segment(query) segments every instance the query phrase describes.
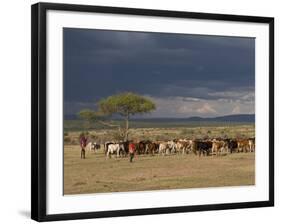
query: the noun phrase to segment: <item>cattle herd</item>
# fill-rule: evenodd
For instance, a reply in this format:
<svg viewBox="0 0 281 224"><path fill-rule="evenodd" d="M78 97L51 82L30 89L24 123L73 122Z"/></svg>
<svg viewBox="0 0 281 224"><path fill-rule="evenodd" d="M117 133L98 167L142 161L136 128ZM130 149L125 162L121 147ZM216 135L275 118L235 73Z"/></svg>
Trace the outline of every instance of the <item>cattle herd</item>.
<svg viewBox="0 0 281 224"><path fill-rule="evenodd" d="M196 155L203 156L215 155L217 156L228 153L253 152L255 151L255 138L241 139L225 139L219 138L215 139L177 139L166 141L152 141L148 140L142 141L122 141L124 142L108 141L103 144L104 154L110 159L112 155L116 155L116 157L127 157L129 149L129 144L131 143L135 144L136 154L141 155L141 154L154 155L156 154L160 155L179 154L183 154L181 155L192 153ZM88 145L90 150L95 152L101 148L100 144L90 142Z"/></svg>

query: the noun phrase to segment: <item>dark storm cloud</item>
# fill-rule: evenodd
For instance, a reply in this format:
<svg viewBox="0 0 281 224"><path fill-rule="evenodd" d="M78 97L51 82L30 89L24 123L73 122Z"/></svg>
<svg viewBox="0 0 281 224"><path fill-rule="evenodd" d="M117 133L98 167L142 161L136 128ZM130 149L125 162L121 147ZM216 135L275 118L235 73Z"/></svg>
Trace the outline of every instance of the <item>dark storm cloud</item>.
<svg viewBox="0 0 281 224"><path fill-rule="evenodd" d="M64 99L68 104L75 103L87 103L93 106L96 101L103 97L123 91L132 91L157 99L179 97L183 100L189 99L212 100L240 101L240 103L254 100L255 48L255 43L253 38L226 37L194 35L151 33L93 30L64 28ZM235 94L235 92L243 93L243 95Z"/></svg>

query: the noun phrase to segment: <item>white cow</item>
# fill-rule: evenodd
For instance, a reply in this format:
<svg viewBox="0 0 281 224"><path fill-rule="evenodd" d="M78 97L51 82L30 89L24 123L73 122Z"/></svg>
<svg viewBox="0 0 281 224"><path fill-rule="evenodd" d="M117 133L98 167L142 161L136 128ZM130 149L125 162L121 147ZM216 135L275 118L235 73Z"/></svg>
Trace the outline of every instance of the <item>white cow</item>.
<svg viewBox="0 0 281 224"><path fill-rule="evenodd" d="M168 148L166 150L166 154L175 153L176 153L176 143L173 141L169 141L167 142Z"/></svg>
<svg viewBox="0 0 281 224"><path fill-rule="evenodd" d="M249 139L248 142L249 146L249 150L250 152L254 152L255 148L255 141L253 139Z"/></svg>
<svg viewBox="0 0 281 224"><path fill-rule="evenodd" d="M95 152L100 148L100 144L99 144L95 142L91 144L91 149L90 150Z"/></svg>
<svg viewBox="0 0 281 224"><path fill-rule="evenodd" d="M92 149L92 143L93 142L89 141L86 146L85 149L85 150L90 152Z"/></svg>
<svg viewBox="0 0 281 224"><path fill-rule="evenodd" d="M159 156L160 154L164 155L166 152L166 150L168 147L167 143L163 142L159 144Z"/></svg>
<svg viewBox="0 0 281 224"><path fill-rule="evenodd" d="M176 152L176 143L173 141L170 141L166 142L161 142L159 145L159 155L162 154L162 155L167 154L169 154L173 152Z"/></svg>
<svg viewBox="0 0 281 224"><path fill-rule="evenodd" d="M85 149L86 150L90 152L94 151L95 153L97 149L97 145L98 145L95 141L94 143L90 141L89 141L86 146Z"/></svg>
<svg viewBox="0 0 281 224"><path fill-rule="evenodd" d="M107 154L108 150L108 146L111 144L115 144L115 142L113 141L106 141L104 144L104 153Z"/></svg>
<svg viewBox="0 0 281 224"><path fill-rule="evenodd" d="M108 145L107 154L107 158L111 157L111 155L116 153L116 157L120 157L120 153L122 150L123 154L125 153L125 149L124 144L120 143L115 143L117 144L110 144Z"/></svg>

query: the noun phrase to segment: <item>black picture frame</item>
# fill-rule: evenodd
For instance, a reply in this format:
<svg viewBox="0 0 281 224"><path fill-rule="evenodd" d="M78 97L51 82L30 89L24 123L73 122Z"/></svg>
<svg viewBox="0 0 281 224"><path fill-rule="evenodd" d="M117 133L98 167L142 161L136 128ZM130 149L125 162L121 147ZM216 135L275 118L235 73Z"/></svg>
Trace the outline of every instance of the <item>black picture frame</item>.
<svg viewBox="0 0 281 224"><path fill-rule="evenodd" d="M31 166L31 218L37 221L72 220L76 219L97 218L108 217L141 215L186 212L246 208L274 206L274 18L268 17L261 17L234 15L217 14L176 11L171 11L144 9L111 7L81 5L65 4L43 3L32 4L31 22L32 28L31 32L32 40L31 58L32 60L31 70L32 80L32 104L31 113L32 126L31 141L32 145ZM47 126L46 119L46 41L46 12L49 10L59 10L81 12L94 12L129 15L154 16L181 18L186 18L242 22L249 22L269 24L269 122L269 193L269 200L263 201L237 203L215 204L188 206L166 207L124 210L105 211L81 213L59 214L54 214L50 215L46 214L46 130Z"/></svg>

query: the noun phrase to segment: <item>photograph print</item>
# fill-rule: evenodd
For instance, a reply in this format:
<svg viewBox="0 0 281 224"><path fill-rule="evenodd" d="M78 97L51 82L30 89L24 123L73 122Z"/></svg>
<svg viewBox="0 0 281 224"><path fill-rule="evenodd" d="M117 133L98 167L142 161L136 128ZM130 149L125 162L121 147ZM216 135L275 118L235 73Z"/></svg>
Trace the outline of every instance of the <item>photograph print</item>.
<svg viewBox="0 0 281 224"><path fill-rule="evenodd" d="M63 190L64 195L163 190L244 186L255 185L255 38L169 33L145 32L68 28L63 28L63 123L64 135L63 168L64 173Z"/></svg>

